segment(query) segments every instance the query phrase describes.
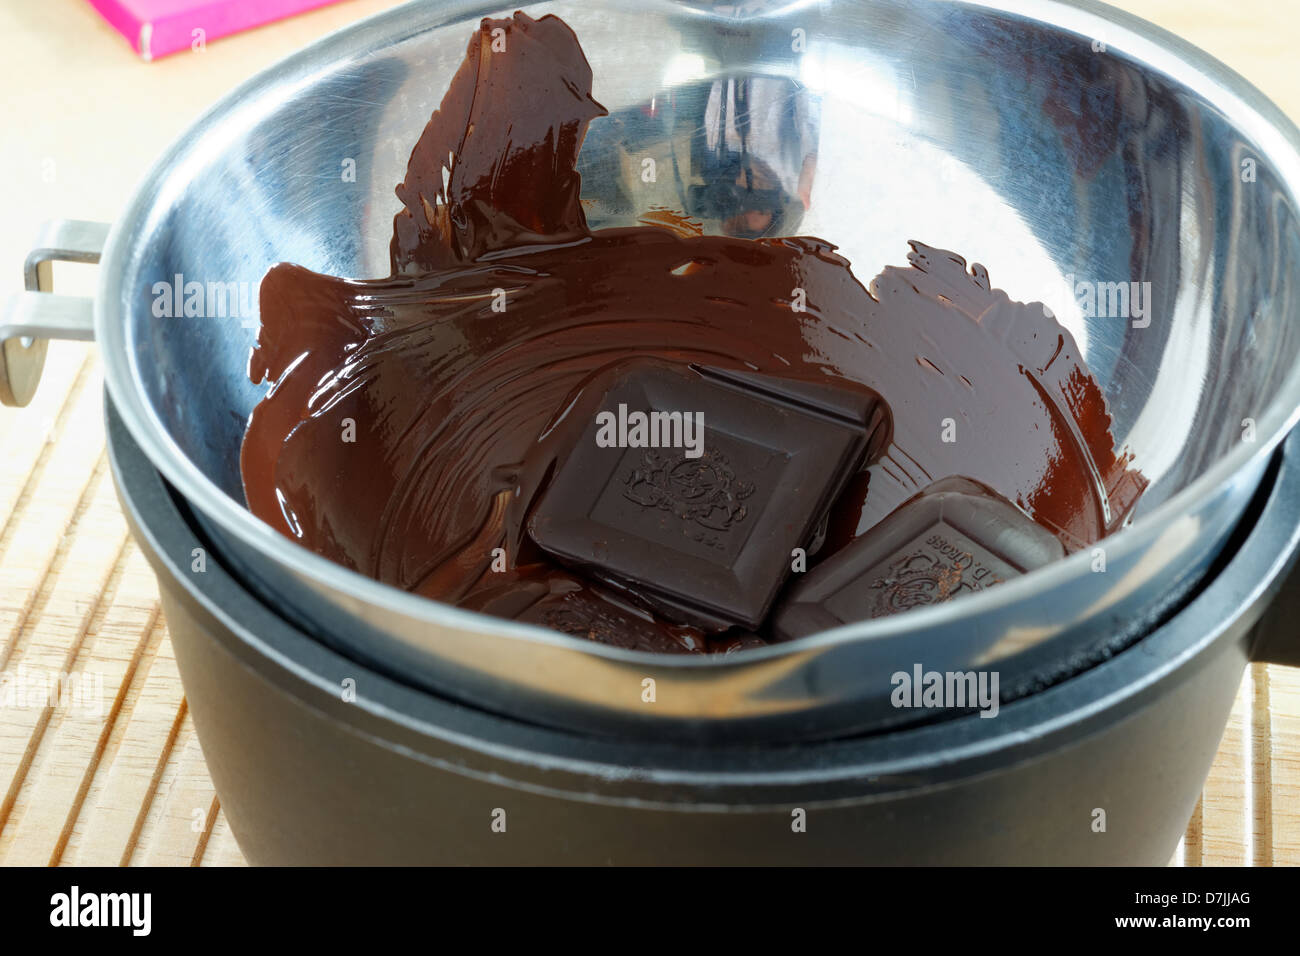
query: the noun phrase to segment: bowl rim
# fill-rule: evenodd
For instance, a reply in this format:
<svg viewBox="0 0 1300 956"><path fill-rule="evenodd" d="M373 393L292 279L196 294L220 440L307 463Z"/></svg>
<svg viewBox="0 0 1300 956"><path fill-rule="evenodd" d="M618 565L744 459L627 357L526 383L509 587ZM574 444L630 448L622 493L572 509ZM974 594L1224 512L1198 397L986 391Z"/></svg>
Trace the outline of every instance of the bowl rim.
<svg viewBox="0 0 1300 956"><path fill-rule="evenodd" d="M1031 759L1121 723L1178 684L1188 680L1227 642L1239 642L1251 610L1269 599L1300 547L1300 432L1291 438L1277 469L1270 468L1252 527L1218 578L1143 642L1144 654L1118 654L1073 679L1001 706L997 721L971 714L878 732L762 747L763 768L755 769L755 746L749 742L690 742L652 737L624 738L584 734L462 704L357 662L288 622L249 591L218 556L203 581L185 572L189 561L175 544L195 530L164 487L161 475L125 432L111 398L106 402L111 465L129 515L160 578L207 638L225 647L294 698L346 722L361 733L421 752L421 741L434 740L513 766L517 775L540 771L555 786L557 773L600 779L608 786L633 779L618 771L633 751L642 772L634 779L648 787L695 786L749 789L819 782L848 783L859 792L864 780L887 789L926 788ZM337 675L342 662L358 679L356 700L339 705Z"/></svg>
<svg viewBox="0 0 1300 956"><path fill-rule="evenodd" d="M197 151L207 128L239 118L247 120L273 107L279 98L261 95L273 89L280 98L336 68L338 53L390 47L419 34L501 11L473 0L444 3L415 0L339 29L269 66L218 100L173 141L136 185L125 211L112 228L101 259L99 285L95 303L95 331L109 392L130 433L171 485L219 527L252 549L359 604L382 608L424 625L511 638L577 651L619 662L688 671L770 659L863 640L894 638L953 623L960 618L1013 605L1044 588L1059 587L1091 571L1092 556L1086 548L1040 569L949 604L921 607L893 617L849 624L808 637L719 659L717 655L662 655L622 649L456 607L385 584L314 553L265 524L210 479L178 445L145 396L136 371L139 358L127 346L122 279L150 233L147 226L185 166L203 161ZM1256 87L1221 62L1181 38L1132 14L1093 0L960 0L960 4L1021 17L1061 31L1092 37L1104 35L1108 46L1173 79L1226 115L1256 144L1300 206L1300 129ZM1256 441L1240 443L1185 486L1124 529L1104 539L1111 562L1135 553L1153 534L1202 501L1222 493L1242 474L1261 464L1300 420L1300 366L1298 362L1256 421ZM413 18L414 7L428 8Z"/></svg>

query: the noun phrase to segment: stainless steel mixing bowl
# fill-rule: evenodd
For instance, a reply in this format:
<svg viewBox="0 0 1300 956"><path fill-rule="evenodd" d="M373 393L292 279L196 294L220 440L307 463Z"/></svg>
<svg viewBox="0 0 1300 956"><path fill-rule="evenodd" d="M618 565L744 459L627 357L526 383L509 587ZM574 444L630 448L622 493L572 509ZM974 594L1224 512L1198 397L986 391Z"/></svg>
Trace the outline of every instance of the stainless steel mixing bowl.
<svg viewBox="0 0 1300 956"><path fill-rule="evenodd" d="M792 737L846 732L901 716L888 702L895 670L999 670L1004 695L1027 692L1115 651L1175 606L1203 574L1249 502L1269 453L1295 423L1300 405L1300 204L1300 131L1246 81L1184 42L1120 11L1093 2L896 0L731 3L563 0L522 6L530 15L560 14L577 33L595 70L595 95L612 113L593 125L580 166L593 227L631 224L653 204L685 209L713 232L740 216L751 230L818 235L837 244L864 280L904 255L909 237L957 251L989 267L994 283L1021 300L1046 300L1077 339L1110 404L1116 437L1152 482L1132 526L1104 542L1105 572L1087 551L973 597L722 659L672 659L616 649L442 605L388 588L307 552L254 518L244 507L237 457L246 418L262 392L245 375L256 312L163 319L153 311L160 282L254 289L269 266L283 259L346 277L385 275L396 184L480 17L513 10L458 2L415 2L341 31L249 81L213 108L159 160L109 234L92 319L113 400L137 443L197 512L210 540L253 589L296 622L350 654L444 693L542 722L606 732L745 733ZM32 291L13 304L3 337L90 333L92 305ZM1068 279L1096 284L1150 283L1147 315L1090 314L1062 290ZM746 208L725 180L742 136L765 175L764 209ZM98 238L65 224L30 266L68 252L93 257ZM31 380L30 353L17 342L5 346L7 381ZM628 166L655 157L660 189L629 190ZM750 97L747 129L722 109L742 79ZM645 678L658 682L654 704L644 702Z"/></svg>

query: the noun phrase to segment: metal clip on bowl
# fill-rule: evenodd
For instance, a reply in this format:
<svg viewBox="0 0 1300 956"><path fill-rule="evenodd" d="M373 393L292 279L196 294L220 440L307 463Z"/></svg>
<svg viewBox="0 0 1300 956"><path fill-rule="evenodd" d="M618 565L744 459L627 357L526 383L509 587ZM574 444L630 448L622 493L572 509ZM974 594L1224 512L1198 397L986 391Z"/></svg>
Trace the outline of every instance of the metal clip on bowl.
<svg viewBox="0 0 1300 956"><path fill-rule="evenodd" d="M0 404L16 407L26 406L33 396L42 375L49 339L90 341L94 339L94 299L53 294L52 263L56 261L98 263L109 232L108 224L75 220L52 220L43 225L24 267L25 291L9 297L0 322Z"/></svg>

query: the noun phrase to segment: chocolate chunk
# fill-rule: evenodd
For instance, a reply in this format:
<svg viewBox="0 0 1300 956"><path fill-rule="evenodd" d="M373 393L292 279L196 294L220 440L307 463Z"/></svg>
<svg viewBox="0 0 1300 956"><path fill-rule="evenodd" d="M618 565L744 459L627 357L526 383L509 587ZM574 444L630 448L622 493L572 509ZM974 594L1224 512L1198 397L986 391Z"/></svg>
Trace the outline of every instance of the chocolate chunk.
<svg viewBox="0 0 1300 956"><path fill-rule="evenodd" d="M945 602L961 595L982 590L1064 556L1061 542L1009 501L979 483L963 478L946 478L931 485L890 514L875 527L813 569L788 594L772 620L776 639L790 640L855 621L884 617L916 607Z"/></svg>
<svg viewBox="0 0 1300 956"><path fill-rule="evenodd" d="M686 626L674 626L656 621L649 613L615 602L612 598L589 587L580 589L549 594L518 615L517 619L570 635L625 649L658 653L703 653L706 648L705 639L696 629Z"/></svg>
<svg viewBox="0 0 1300 956"><path fill-rule="evenodd" d="M546 564L532 564L519 567L509 580L475 589L459 603L467 609L529 623L570 635L626 649L659 653L700 653L712 650L705 636L697 629L658 620L650 613L622 600L616 595Z"/></svg>
<svg viewBox="0 0 1300 956"><path fill-rule="evenodd" d="M577 437L528 520L529 535L548 554L621 588L669 618L716 632L737 625L754 630L762 623L792 565L792 549L806 545L843 482L887 439L888 411L867 389L846 390L764 376L636 361L619 367L585 391L596 400L581 402L568 413Z"/></svg>

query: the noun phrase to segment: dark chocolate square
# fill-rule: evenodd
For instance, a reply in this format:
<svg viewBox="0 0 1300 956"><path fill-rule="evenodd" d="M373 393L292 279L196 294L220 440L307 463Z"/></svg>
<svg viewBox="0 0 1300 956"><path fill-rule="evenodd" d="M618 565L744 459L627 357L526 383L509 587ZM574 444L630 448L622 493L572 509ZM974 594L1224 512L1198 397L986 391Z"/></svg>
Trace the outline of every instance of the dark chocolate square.
<svg viewBox="0 0 1300 956"><path fill-rule="evenodd" d="M589 421L538 502L528 522L530 537L548 553L616 586L669 617L712 630L740 625L752 629L760 626L791 566L793 549L803 545L845 481L887 432L887 413L877 398L826 386L786 383L774 377L641 362L621 367L588 392L596 398L575 411ZM596 415L623 405L629 412L703 413L703 454L692 459L682 447L599 447Z"/></svg>
<svg viewBox="0 0 1300 956"><path fill-rule="evenodd" d="M790 640L849 623L893 615L916 607L946 602L967 593L978 592L1064 556L1061 541L1004 498L981 484L960 477L938 481L894 511L876 526L818 565L791 589L773 617L773 630L777 639Z"/></svg>

